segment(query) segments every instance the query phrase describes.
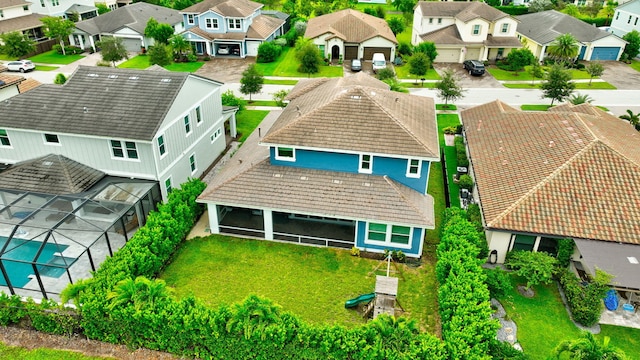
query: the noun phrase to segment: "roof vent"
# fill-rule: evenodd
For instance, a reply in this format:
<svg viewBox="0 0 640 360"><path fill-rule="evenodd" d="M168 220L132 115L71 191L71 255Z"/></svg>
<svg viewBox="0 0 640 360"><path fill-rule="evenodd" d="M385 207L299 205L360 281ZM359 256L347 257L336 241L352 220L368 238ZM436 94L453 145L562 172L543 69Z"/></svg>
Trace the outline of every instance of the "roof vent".
<svg viewBox="0 0 640 360"><path fill-rule="evenodd" d="M332 182L332 183L337 184L342 184L342 181L337 179L333 179Z"/></svg>
<svg viewBox="0 0 640 360"><path fill-rule="evenodd" d="M629 262L629 263L634 264L639 264L639 262L637 258L635 257L627 257L627 258Z"/></svg>
<svg viewBox="0 0 640 360"><path fill-rule="evenodd" d="M551 140L548 145L551 149L552 148L556 145L555 144L553 140Z"/></svg>
<svg viewBox="0 0 640 360"><path fill-rule="evenodd" d="M366 187L370 187L371 185L372 184L368 182L364 182L362 185Z"/></svg>
<svg viewBox="0 0 640 360"><path fill-rule="evenodd" d="M137 76L131 76L130 75L129 80L137 80L140 78Z"/></svg>
<svg viewBox="0 0 640 360"><path fill-rule="evenodd" d="M171 82L171 79L169 78L165 78L161 79L162 84L163 83L167 83Z"/></svg>
<svg viewBox="0 0 640 360"><path fill-rule="evenodd" d="M539 128L543 128L544 127L544 123L540 123L539 126Z"/></svg>
<svg viewBox="0 0 640 360"><path fill-rule="evenodd" d="M361 99L361 96L359 95L353 95L352 94L351 99L355 99L357 100Z"/></svg>
<svg viewBox="0 0 640 360"><path fill-rule="evenodd" d="M377 94L373 91L371 91L371 95L374 96Z"/></svg>
<svg viewBox="0 0 640 360"><path fill-rule="evenodd" d="M88 109L85 105L85 107L83 107L83 111L84 113L88 113Z"/></svg>
<svg viewBox="0 0 640 360"><path fill-rule="evenodd" d="M90 73L86 75L89 77L99 77L99 75L95 73Z"/></svg>
<svg viewBox="0 0 640 360"><path fill-rule="evenodd" d="M308 177L306 176L302 176L301 175L300 180L308 180Z"/></svg>
<svg viewBox="0 0 640 360"><path fill-rule="evenodd" d="M508 159L507 161L506 159L502 161L502 165L507 165L508 163Z"/></svg>
<svg viewBox="0 0 640 360"><path fill-rule="evenodd" d="M53 162L49 161L43 161L42 164L44 166L49 166L53 165Z"/></svg>
<svg viewBox="0 0 640 360"><path fill-rule="evenodd" d="M283 175L279 173L275 173L274 172L273 177L278 178L282 178L283 176Z"/></svg>
<svg viewBox="0 0 640 360"><path fill-rule="evenodd" d="M118 77L118 75L112 75L114 74L110 75L109 74L108 78L113 79L119 78Z"/></svg>
<svg viewBox="0 0 640 360"><path fill-rule="evenodd" d="M397 96L395 99L395 102L398 102L399 100L399 99Z"/></svg>

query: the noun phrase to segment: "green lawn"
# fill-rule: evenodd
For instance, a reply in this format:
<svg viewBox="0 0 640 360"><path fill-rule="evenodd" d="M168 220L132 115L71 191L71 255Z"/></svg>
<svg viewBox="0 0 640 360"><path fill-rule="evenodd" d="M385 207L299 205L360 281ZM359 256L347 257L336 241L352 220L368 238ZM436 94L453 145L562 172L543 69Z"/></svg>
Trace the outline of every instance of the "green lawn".
<svg viewBox="0 0 640 360"><path fill-rule="evenodd" d="M145 69L151 66L149 62L149 57L146 55L141 55L143 54L131 58L117 66L118 68L141 69Z"/></svg>
<svg viewBox="0 0 640 360"><path fill-rule="evenodd" d="M35 65L35 70L44 71L51 71L56 70L59 68L55 66Z"/></svg>
<svg viewBox="0 0 640 360"><path fill-rule="evenodd" d="M296 85L298 82L298 80L280 79L264 79L264 84L281 85Z"/></svg>
<svg viewBox="0 0 640 360"><path fill-rule="evenodd" d="M451 206L460 207L459 196L458 198L459 189L458 185L453 182L453 176L457 171L457 159L455 148L454 146L445 146L443 129L450 126L455 126L461 123L457 114L437 114L439 140L441 149L443 149L445 155L445 159L448 176L448 183L449 195Z"/></svg>
<svg viewBox="0 0 640 360"><path fill-rule="evenodd" d="M368 4L364 3L357 3L354 8L362 12L364 12L365 7L366 8L372 8L377 9L378 6L382 6L382 7L387 13L392 12L396 12L397 10L390 4L378 4L372 3Z"/></svg>
<svg viewBox="0 0 640 360"><path fill-rule="evenodd" d="M453 104L436 104L435 106L436 110L457 110L457 106Z"/></svg>
<svg viewBox="0 0 640 360"><path fill-rule="evenodd" d="M299 64L298 60L295 57L295 50L287 46L279 57L277 61L270 63L256 63L256 70L264 76L302 77L309 77L310 74L301 73L297 71ZM326 66L322 65L318 73L312 74L310 77L343 77L343 66Z"/></svg>
<svg viewBox="0 0 640 360"><path fill-rule="evenodd" d="M178 252L174 260L160 276L169 285L176 288L176 296L182 297L192 293L210 306L237 303L252 293L266 297L281 305L285 311L291 311L306 321L317 324L329 324L356 325L366 323L358 312L344 308L345 301L358 295L373 292L375 284L375 276L367 276L381 261L351 256L348 250L303 246L266 241L240 239L224 236L212 235L205 238L198 238L188 241ZM400 264L398 299L411 318L416 319L423 329L431 331L435 328L436 294L434 270L429 264L415 268Z"/></svg>
<svg viewBox="0 0 640 360"><path fill-rule="evenodd" d="M409 73L410 68L408 64L400 66L394 66L395 72L396 70L396 75L398 79L409 79L416 80L416 76ZM437 72L433 68L428 70L427 74L422 77L428 80L440 80L441 78ZM420 82L418 78L418 83Z"/></svg>
<svg viewBox="0 0 640 360"><path fill-rule="evenodd" d="M243 110L236 113L237 129L239 135L241 135L239 142L244 142L247 138L267 115L270 111L262 110Z"/></svg>
<svg viewBox="0 0 640 360"><path fill-rule="evenodd" d="M556 345L563 340L577 338L580 332L578 328L572 323L563 305L555 283L548 285L535 287L536 295L530 299L521 295L515 290L516 285L526 283L524 279L513 276L511 281L515 288L505 299L500 299L509 317L517 323L517 337L522 346L525 353L531 356L531 359L546 359ZM610 326L602 326L602 333L596 336L601 339L605 336L611 337L611 344L624 350L631 360L639 360L638 351L640 344L640 329L621 328Z"/></svg>
<svg viewBox="0 0 640 360"><path fill-rule="evenodd" d="M272 100L254 100L250 101L246 100L245 102L244 100L245 105L250 106L267 106L278 107L277 102Z"/></svg>
<svg viewBox="0 0 640 360"><path fill-rule="evenodd" d="M76 61L85 57L82 55L65 55L59 54L53 50L47 52L36 55L29 58L32 62L36 63L51 64L55 64L66 65Z"/></svg>
<svg viewBox="0 0 640 360"><path fill-rule="evenodd" d="M15 57L9 57L8 55L1 53L0 54L0 60L7 61L19 60Z"/></svg>
<svg viewBox="0 0 640 360"><path fill-rule="evenodd" d="M491 66L487 67L487 71L497 80L502 81L531 81L532 77L528 70L530 66L525 67L525 70L517 73L510 71L503 70L496 67ZM585 71L573 69L569 69L573 80L580 79L588 79L590 78L589 74ZM548 69L548 67L543 67L544 70ZM541 80L543 79L537 78L534 80Z"/></svg>
<svg viewBox="0 0 640 360"><path fill-rule="evenodd" d="M196 62L191 62L173 63L163 67L166 69L170 71L177 72L188 72L192 73L197 71L198 69L204 65L204 62L198 61Z"/></svg>
<svg viewBox="0 0 640 360"><path fill-rule="evenodd" d="M551 105L547 105L529 104L524 104L526 105L521 105L521 110L526 111L544 111L549 110L547 109L551 107Z"/></svg>
<svg viewBox="0 0 640 360"><path fill-rule="evenodd" d="M616 87L606 82L594 82L590 85L587 83L575 83L575 90L615 90ZM508 88L517 89L527 89L540 88L540 83L532 85L529 83L504 83L503 86Z"/></svg>
<svg viewBox="0 0 640 360"><path fill-rule="evenodd" d="M629 66L635 70L639 72L640 72L640 61L636 60L632 60L631 64Z"/></svg>
<svg viewBox="0 0 640 360"><path fill-rule="evenodd" d="M412 82L402 82L401 84L406 88L426 88L430 89L435 88L436 85L435 82L425 82L423 85L420 81L418 84L416 84Z"/></svg>
<svg viewBox="0 0 640 360"><path fill-rule="evenodd" d="M32 360L46 360L50 359L63 360L98 360L113 359L115 358L98 357L86 356L80 353L72 351L66 351L42 348L31 350L19 347L8 346L0 342L0 359L9 359Z"/></svg>

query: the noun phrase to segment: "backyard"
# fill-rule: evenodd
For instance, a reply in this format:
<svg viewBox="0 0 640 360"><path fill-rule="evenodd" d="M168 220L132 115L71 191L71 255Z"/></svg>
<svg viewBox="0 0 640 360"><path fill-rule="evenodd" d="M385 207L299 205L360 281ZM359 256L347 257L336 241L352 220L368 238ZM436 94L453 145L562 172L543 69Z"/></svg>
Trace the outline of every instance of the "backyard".
<svg viewBox="0 0 640 360"><path fill-rule="evenodd" d="M66 65L81 59L85 57L82 55L66 55L58 54L56 51L52 50L47 52L46 52L33 56L28 59L35 63L46 64Z"/></svg>
<svg viewBox="0 0 640 360"><path fill-rule="evenodd" d="M343 77L343 66L320 66L320 70L318 73L312 74L301 73L297 71L299 63L295 56L295 49L286 46L276 61L269 63L256 63L256 70L264 76L300 77Z"/></svg>
<svg viewBox="0 0 640 360"><path fill-rule="evenodd" d="M142 54L134 57L122 63L117 66L118 68L141 69L145 69L151 66L149 62L149 58L146 54ZM180 72L194 72L204 65L204 62L199 61L195 62L190 62L172 63L163 67L169 71Z"/></svg>

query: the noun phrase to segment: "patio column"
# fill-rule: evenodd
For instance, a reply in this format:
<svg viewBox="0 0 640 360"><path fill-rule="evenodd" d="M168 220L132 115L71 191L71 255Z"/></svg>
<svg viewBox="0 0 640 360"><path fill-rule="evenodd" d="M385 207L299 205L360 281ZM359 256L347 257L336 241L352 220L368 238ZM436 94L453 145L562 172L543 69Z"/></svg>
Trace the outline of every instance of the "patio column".
<svg viewBox="0 0 640 360"><path fill-rule="evenodd" d="M237 136L236 114L236 112L233 112L230 118L230 134L232 138L236 138Z"/></svg>
<svg viewBox="0 0 640 360"><path fill-rule="evenodd" d="M489 49L490 51L489 47L485 46L484 49L483 54L481 59L478 60L482 61L487 61L488 59Z"/></svg>
<svg viewBox="0 0 640 360"><path fill-rule="evenodd" d="M541 236L537 236L535 242L534 241L533 251L537 252L538 250L539 245L541 240Z"/></svg>
<svg viewBox="0 0 640 360"><path fill-rule="evenodd" d="M220 233L219 226L219 222L217 209L217 205L215 204L207 204L207 208L209 220L209 224L210 232L213 234L218 234Z"/></svg>
<svg viewBox="0 0 640 360"><path fill-rule="evenodd" d="M272 240L274 239L273 234L273 226L272 211L270 210L263 210L264 229L265 235L265 239L268 240Z"/></svg>

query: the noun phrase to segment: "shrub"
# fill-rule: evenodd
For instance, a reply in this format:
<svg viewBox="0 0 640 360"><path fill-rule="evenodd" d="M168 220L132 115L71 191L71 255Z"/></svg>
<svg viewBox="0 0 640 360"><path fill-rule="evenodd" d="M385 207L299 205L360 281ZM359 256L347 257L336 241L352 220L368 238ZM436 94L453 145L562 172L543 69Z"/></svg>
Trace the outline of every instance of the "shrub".
<svg viewBox="0 0 640 360"><path fill-rule="evenodd" d="M575 243L572 239L559 239L558 242L558 254L557 252L558 265L562 268L566 268L570 265L571 257L573 255Z"/></svg>
<svg viewBox="0 0 640 360"><path fill-rule="evenodd" d="M400 42L397 49L397 54L401 55L402 56L411 56L413 52L413 49L410 43L406 42Z"/></svg>
<svg viewBox="0 0 640 360"><path fill-rule="evenodd" d="M83 49L75 46L66 46L64 47L66 55L82 54L84 51ZM58 44L52 45L52 49L59 54L63 54L62 47Z"/></svg>
<svg viewBox="0 0 640 360"><path fill-rule="evenodd" d="M186 55L187 61L188 62L195 62L199 59L197 59L197 55L193 54L194 53L190 53Z"/></svg>
<svg viewBox="0 0 640 360"><path fill-rule="evenodd" d="M96 64L96 66L103 67L111 67L111 63L107 61L101 60L99 60Z"/></svg>
<svg viewBox="0 0 640 360"><path fill-rule="evenodd" d="M486 283L489 291L492 298L501 298L505 296L512 288L509 273L500 268L495 268L493 269L484 269L486 277Z"/></svg>
<svg viewBox="0 0 640 360"><path fill-rule="evenodd" d="M350 253L353 256L360 256L360 249L356 248L358 247L355 247L355 246L351 248Z"/></svg>
<svg viewBox="0 0 640 360"><path fill-rule="evenodd" d="M287 46L287 40L285 38L279 37L273 41L274 44L282 47Z"/></svg>
<svg viewBox="0 0 640 360"><path fill-rule="evenodd" d="M294 47L296 44L297 40L299 36L294 27L291 27L289 31L284 35L285 40L287 41L287 45L290 47Z"/></svg>
<svg viewBox="0 0 640 360"><path fill-rule="evenodd" d="M529 289L533 286L540 284L547 284L552 281L557 261L555 258L545 252L519 251L513 251L508 255L506 264L509 268L514 269L516 274L527 279L526 287Z"/></svg>
<svg viewBox="0 0 640 360"><path fill-rule="evenodd" d="M0 292L0 325L5 326L18 323L24 318L26 314L26 310L20 296L16 295L8 295L3 292Z"/></svg>
<svg viewBox="0 0 640 360"><path fill-rule="evenodd" d="M465 174L461 176L460 177L458 184L460 188L469 190L470 192L473 188L474 184L474 182L470 175Z"/></svg>
<svg viewBox="0 0 640 360"><path fill-rule="evenodd" d="M269 63L277 60L278 56L282 53L282 46L277 45L273 42L263 42L258 48L257 63Z"/></svg>
<svg viewBox="0 0 640 360"><path fill-rule="evenodd" d="M467 167L469 166L469 162L467 157L466 150L463 137L456 137L454 140L455 147L456 149L457 165L460 167Z"/></svg>
<svg viewBox="0 0 640 360"><path fill-rule="evenodd" d="M602 298L606 295L612 276L598 269L596 271L596 278L583 286L573 272L566 269L562 271L560 278L560 283L563 289L574 320L579 323L588 327L594 325L599 321L603 306Z"/></svg>
<svg viewBox="0 0 640 360"><path fill-rule="evenodd" d="M389 79L395 79L395 74L392 68L386 67L386 68L379 70L377 74L377 78L382 81Z"/></svg>
<svg viewBox="0 0 640 360"><path fill-rule="evenodd" d="M237 106L240 110L244 110L245 106L245 104L244 100L236 96L235 95L231 89L230 89L225 92L221 94L222 104L222 105L229 106Z"/></svg>
<svg viewBox="0 0 640 360"><path fill-rule="evenodd" d="M495 8L503 12L513 16L521 15L529 13L528 12L528 7L524 6L497 6Z"/></svg>
<svg viewBox="0 0 640 360"><path fill-rule="evenodd" d="M55 78L54 81L55 84L63 85L67 80L66 76L62 73L58 73Z"/></svg>
<svg viewBox="0 0 640 360"><path fill-rule="evenodd" d="M285 97L288 95L289 91L287 90L282 89L273 94L273 99L279 107L283 108L287 105L286 104L284 101Z"/></svg>
<svg viewBox="0 0 640 360"><path fill-rule="evenodd" d="M443 130L444 134L452 135L456 134L456 127L454 126L448 126L450 127L445 127Z"/></svg>

